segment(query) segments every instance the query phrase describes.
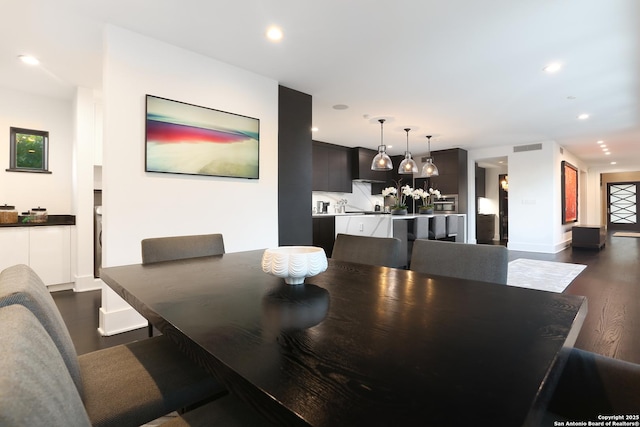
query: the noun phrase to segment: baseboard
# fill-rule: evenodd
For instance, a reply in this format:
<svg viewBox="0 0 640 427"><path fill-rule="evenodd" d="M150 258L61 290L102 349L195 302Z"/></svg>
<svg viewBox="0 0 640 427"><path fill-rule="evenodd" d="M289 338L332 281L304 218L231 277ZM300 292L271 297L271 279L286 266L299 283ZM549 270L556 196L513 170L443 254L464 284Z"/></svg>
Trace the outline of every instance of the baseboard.
<svg viewBox="0 0 640 427"><path fill-rule="evenodd" d="M142 328L146 328L148 324L147 320L138 313L131 307L115 311L107 312L101 307L99 310L99 326L98 330L101 335L105 336L109 336Z"/></svg>
<svg viewBox="0 0 640 427"><path fill-rule="evenodd" d="M98 278L96 278L92 275L86 275L84 276L75 276L75 284L74 288L73 288L75 292L82 292L98 290L102 289L102 281Z"/></svg>

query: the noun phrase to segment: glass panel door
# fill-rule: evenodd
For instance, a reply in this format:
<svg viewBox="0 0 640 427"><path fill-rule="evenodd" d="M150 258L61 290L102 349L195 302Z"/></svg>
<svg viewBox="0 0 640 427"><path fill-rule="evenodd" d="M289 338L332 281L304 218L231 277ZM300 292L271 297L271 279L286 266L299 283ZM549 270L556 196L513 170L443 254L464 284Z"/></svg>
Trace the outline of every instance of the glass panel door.
<svg viewBox="0 0 640 427"><path fill-rule="evenodd" d="M640 231L640 228L637 222L637 182L629 183L609 183L607 186L608 214L607 222L608 228L620 230Z"/></svg>

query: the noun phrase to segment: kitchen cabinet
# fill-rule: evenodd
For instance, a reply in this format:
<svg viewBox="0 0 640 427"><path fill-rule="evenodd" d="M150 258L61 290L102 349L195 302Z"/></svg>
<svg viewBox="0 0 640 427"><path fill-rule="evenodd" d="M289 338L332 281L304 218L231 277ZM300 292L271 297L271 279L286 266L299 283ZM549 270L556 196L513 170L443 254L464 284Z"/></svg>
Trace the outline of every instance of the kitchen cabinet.
<svg viewBox="0 0 640 427"><path fill-rule="evenodd" d="M317 141L313 141L312 148L313 167L312 186L312 191L322 191L352 193L351 149L337 145L325 143Z"/></svg>
<svg viewBox="0 0 640 427"><path fill-rule="evenodd" d="M313 219L313 246L322 247L325 251L327 257L331 257L335 238L335 216L317 217L316 215Z"/></svg>
<svg viewBox="0 0 640 427"><path fill-rule="evenodd" d="M485 168L479 167L476 163L475 170L475 189L476 195L475 193L476 198L481 197L486 197L486 174Z"/></svg>
<svg viewBox="0 0 640 427"><path fill-rule="evenodd" d="M0 229L0 270L16 264L25 264L30 266L38 275L46 285L62 284L71 282L71 226L37 226L35 227L13 227Z"/></svg>
<svg viewBox="0 0 640 427"><path fill-rule="evenodd" d="M428 178L416 178L415 183L415 188L423 188L425 181L428 187L431 187L440 191L442 195L458 195L458 213L467 213L468 205L467 201L468 193L467 151L456 148L431 152L435 165L438 167L439 175ZM422 163L427 159L423 156Z"/></svg>
<svg viewBox="0 0 640 427"><path fill-rule="evenodd" d="M366 182L384 184L388 181L387 171L377 171L371 170L371 164L373 159L377 153L377 151L360 147L356 147L352 149L352 179Z"/></svg>

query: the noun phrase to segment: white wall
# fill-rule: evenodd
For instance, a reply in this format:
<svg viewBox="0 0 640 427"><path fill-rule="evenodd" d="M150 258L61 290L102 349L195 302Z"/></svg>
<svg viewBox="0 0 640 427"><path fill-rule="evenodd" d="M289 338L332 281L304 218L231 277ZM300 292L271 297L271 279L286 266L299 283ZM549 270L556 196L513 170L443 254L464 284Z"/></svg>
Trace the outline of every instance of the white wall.
<svg viewBox="0 0 640 427"><path fill-rule="evenodd" d="M508 160L509 190L509 234L508 249L549 253L555 253L565 248L570 242L570 229L573 224L563 225L561 215L561 161L565 160L577 167L580 175L579 186L589 186L591 181L583 164L567 150L563 149L554 141L543 141L541 150L514 152L512 146L504 146L468 151L469 186L473 185L475 178L475 162L480 160L506 156ZM587 189L579 190L579 216L590 210L585 207L591 201L583 199L592 193ZM469 218L469 236L475 236L475 219L472 214ZM469 207L475 206L474 196L470 191ZM589 219L580 219L581 224Z"/></svg>
<svg viewBox="0 0 640 427"><path fill-rule="evenodd" d="M3 142L0 146L0 204L14 205L20 213L39 206L47 208L49 214L72 214L72 166L73 124L72 102L29 94L0 87L0 138ZM10 127L19 127L49 132L49 169L52 174L14 172L6 172L10 165L10 148L9 141Z"/></svg>
<svg viewBox="0 0 640 427"><path fill-rule="evenodd" d="M223 233L227 252L232 252L278 246L277 172L278 102L278 82L170 45L115 27L107 27L105 31L105 50L103 74L103 136L102 171L103 209L103 267L141 263L140 240L149 237L212 233ZM145 173L144 139L145 98L147 94L230 112L260 119L260 176L257 180ZM146 323L109 289L104 287L100 320L101 333L108 335L142 326Z"/></svg>
<svg viewBox="0 0 640 427"><path fill-rule="evenodd" d="M145 237L223 232L228 253L277 245L277 132L278 86L277 82L176 47L114 27L108 27L106 33L103 99L104 105L103 176L103 266L110 266L141 262L140 241ZM145 93L260 119L260 179L256 180L149 173L144 172L144 137Z"/></svg>

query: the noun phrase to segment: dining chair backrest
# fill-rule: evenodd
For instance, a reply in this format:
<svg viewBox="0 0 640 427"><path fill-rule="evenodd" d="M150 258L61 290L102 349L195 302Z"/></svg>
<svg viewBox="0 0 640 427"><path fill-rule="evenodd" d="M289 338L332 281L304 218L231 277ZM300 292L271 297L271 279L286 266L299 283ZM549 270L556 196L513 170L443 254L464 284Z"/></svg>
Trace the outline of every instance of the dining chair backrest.
<svg viewBox="0 0 640 427"><path fill-rule="evenodd" d="M457 215L447 215L446 218L446 233L447 237L453 237L457 236L458 232L458 228L459 218L461 218Z"/></svg>
<svg viewBox="0 0 640 427"><path fill-rule="evenodd" d="M79 393L83 394L81 371L78 360L78 356L68 330L60 313L53 299L46 286L32 268L23 264L19 264L4 269L0 274L0 307L16 304L22 305L31 311L44 327L58 349L76 386Z"/></svg>
<svg viewBox="0 0 640 427"><path fill-rule="evenodd" d="M413 232L414 240L421 239L428 239L430 231L430 217L422 216L417 216L413 221Z"/></svg>
<svg viewBox="0 0 640 427"><path fill-rule="evenodd" d="M430 226L431 238L436 239L442 239L447 237L446 228L446 216L442 215L436 215L431 217Z"/></svg>
<svg viewBox="0 0 640 427"><path fill-rule="evenodd" d="M503 284L507 283L508 257L508 251L504 246L482 245L420 239L414 242L410 266L411 270L424 273Z"/></svg>
<svg viewBox="0 0 640 427"><path fill-rule="evenodd" d="M332 259L370 265L382 266L398 268L403 266L403 252L402 243L399 238L390 238L363 236L352 235L339 233L336 237L332 254Z"/></svg>
<svg viewBox="0 0 640 427"><path fill-rule="evenodd" d="M547 410L550 419L557 420L569 419L574 420L583 420L596 419L603 414L637 414L640 407L640 365L575 348L572 348L549 403Z"/></svg>
<svg viewBox="0 0 640 427"><path fill-rule="evenodd" d="M55 344L40 322L31 311L21 304L0 307L0 394L0 425L4 427L43 426L59 426L82 427L91 425L80 396Z"/></svg>
<svg viewBox="0 0 640 427"><path fill-rule="evenodd" d="M225 254L224 242L222 234L207 234L205 235L173 236L169 237L148 238L141 241L142 257L142 264L148 264L158 262Z"/></svg>

